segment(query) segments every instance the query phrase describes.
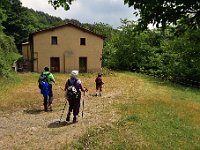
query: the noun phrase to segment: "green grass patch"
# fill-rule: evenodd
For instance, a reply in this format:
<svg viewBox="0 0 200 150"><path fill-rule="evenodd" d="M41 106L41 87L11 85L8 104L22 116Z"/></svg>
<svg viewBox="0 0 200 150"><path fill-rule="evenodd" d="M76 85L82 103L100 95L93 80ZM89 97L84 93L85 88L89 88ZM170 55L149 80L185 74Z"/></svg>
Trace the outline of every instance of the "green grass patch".
<svg viewBox="0 0 200 150"><path fill-rule="evenodd" d="M154 78L128 72L115 72L113 73L106 69L106 75L102 77L105 83L103 89L103 96L97 100L107 102L107 107L105 104L105 114L100 115L110 115L111 112L116 112L120 119L107 125L100 125L90 129L80 137L78 141L73 143L72 148L80 150L84 149L107 150L112 150L153 149L151 150L158 149L170 150L181 149L185 150L192 149L200 149L200 93L198 89L186 87L155 79ZM34 105L42 106L43 100L42 96L39 91L37 81L40 74L34 73L26 73L24 74L19 74L11 81L0 79L0 104L1 111L6 110L12 110L16 108L26 108L34 107ZM56 85L53 86L54 92L54 97L56 101L54 106L60 107L63 100L59 99L63 96L59 86L64 87L66 81L69 77L69 75L63 74L55 74L56 81ZM95 93L95 84L94 80L97 74L80 74L79 78L80 78L84 86L88 87L91 94ZM106 121L110 120L109 116ZM71 146L67 145L66 148Z"/></svg>
<svg viewBox="0 0 200 150"><path fill-rule="evenodd" d="M137 134L136 135L137 131L130 130L131 128L132 127L127 128L126 126L118 126L118 125L114 127L106 126L90 129L80 138L78 142L77 142L73 145L73 149L83 150L84 149L96 149L100 150L104 149L109 150L121 150L138 149L143 148L141 149L147 148L147 145L149 144L144 143L143 139L138 135Z"/></svg>
<svg viewBox="0 0 200 150"><path fill-rule="evenodd" d="M134 124L134 128L137 128L146 140L149 144L149 147L159 149L159 148L166 149L191 149L200 148L200 142L199 144L200 136L200 127L192 125L190 122L190 118L179 116L179 114L176 109L169 104L168 104L161 102L157 102L153 104L152 104L147 107L143 107L143 105L138 105L130 106L130 104L128 104L128 114L124 112L124 114L120 124L123 124L123 126L129 126L130 122ZM146 109L142 112L141 109ZM123 107L122 110L124 110Z"/></svg>
<svg viewBox="0 0 200 150"><path fill-rule="evenodd" d="M167 82L154 79L153 78L131 73L118 73L117 77L119 81L116 81L117 85L119 82L123 88L122 95L117 98L111 109L115 109L122 117L122 118L108 127L103 127L90 129L78 142L74 144L74 149L92 149L98 150L102 149L111 150L121 149L119 150L140 149L169 149L173 150L180 149L200 149L200 116L200 94L198 93L198 89L189 88Z"/></svg>

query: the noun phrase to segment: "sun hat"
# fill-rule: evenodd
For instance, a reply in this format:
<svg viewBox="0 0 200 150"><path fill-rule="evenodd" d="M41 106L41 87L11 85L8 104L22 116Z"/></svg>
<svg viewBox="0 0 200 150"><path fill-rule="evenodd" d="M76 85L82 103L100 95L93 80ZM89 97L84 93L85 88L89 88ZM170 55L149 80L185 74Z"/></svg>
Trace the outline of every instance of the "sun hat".
<svg viewBox="0 0 200 150"><path fill-rule="evenodd" d="M70 76L73 78L77 78L79 72L77 71L79 70L72 70Z"/></svg>

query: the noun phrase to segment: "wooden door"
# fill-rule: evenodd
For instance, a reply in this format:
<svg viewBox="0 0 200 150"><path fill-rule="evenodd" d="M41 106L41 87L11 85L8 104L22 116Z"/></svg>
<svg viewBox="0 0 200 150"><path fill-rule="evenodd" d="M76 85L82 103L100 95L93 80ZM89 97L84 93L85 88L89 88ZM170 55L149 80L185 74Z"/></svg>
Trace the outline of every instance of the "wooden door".
<svg viewBox="0 0 200 150"><path fill-rule="evenodd" d="M79 60L79 72L82 73L86 73L87 71L87 57L80 57Z"/></svg>
<svg viewBox="0 0 200 150"><path fill-rule="evenodd" d="M53 72L60 72L60 61L59 57L51 57L50 60L50 71Z"/></svg>

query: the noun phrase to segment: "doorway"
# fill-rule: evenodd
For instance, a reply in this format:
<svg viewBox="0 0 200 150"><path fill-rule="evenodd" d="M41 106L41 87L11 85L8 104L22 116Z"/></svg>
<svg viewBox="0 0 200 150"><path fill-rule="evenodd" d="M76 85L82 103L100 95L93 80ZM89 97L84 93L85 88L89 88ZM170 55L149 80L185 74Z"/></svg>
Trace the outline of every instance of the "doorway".
<svg viewBox="0 0 200 150"><path fill-rule="evenodd" d="M79 60L79 72L82 73L86 73L87 71L87 57L80 57Z"/></svg>
<svg viewBox="0 0 200 150"><path fill-rule="evenodd" d="M58 57L51 57L50 60L50 71L53 72L60 72L60 58Z"/></svg>

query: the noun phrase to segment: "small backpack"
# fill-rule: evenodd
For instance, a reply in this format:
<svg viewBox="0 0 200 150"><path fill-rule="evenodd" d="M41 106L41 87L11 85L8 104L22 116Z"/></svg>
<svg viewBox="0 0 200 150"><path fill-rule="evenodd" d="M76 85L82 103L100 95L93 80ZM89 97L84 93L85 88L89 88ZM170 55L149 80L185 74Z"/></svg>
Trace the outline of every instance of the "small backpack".
<svg viewBox="0 0 200 150"><path fill-rule="evenodd" d="M97 77L96 80L96 84L101 85L102 83L102 79L99 77Z"/></svg>
<svg viewBox="0 0 200 150"><path fill-rule="evenodd" d="M49 86L48 82L43 82L42 80L41 85L41 94L44 96L49 96Z"/></svg>
<svg viewBox="0 0 200 150"><path fill-rule="evenodd" d="M79 95L78 90L77 92L76 85L77 81L76 79L72 85L70 82L70 80L66 81L68 82L67 94L67 98L72 99L78 99Z"/></svg>
<svg viewBox="0 0 200 150"><path fill-rule="evenodd" d="M44 84L48 84L48 76L51 74L49 73L46 74L42 73L41 74L38 81L39 83L39 88L42 89Z"/></svg>

